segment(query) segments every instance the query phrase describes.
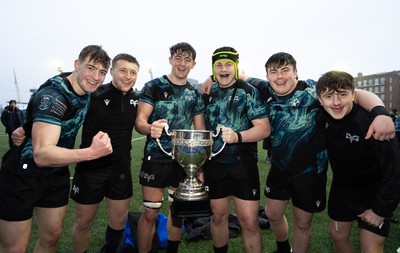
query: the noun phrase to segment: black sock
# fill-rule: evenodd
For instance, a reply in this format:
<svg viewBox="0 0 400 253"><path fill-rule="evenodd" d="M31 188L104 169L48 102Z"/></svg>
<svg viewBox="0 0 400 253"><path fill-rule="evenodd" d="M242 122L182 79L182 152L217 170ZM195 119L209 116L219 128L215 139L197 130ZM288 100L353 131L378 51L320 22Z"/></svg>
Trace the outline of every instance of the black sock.
<svg viewBox="0 0 400 253"><path fill-rule="evenodd" d="M109 226L107 226L105 240L105 242L102 248L101 249L101 253L115 253L119 244L121 237L123 233L123 230L115 230L113 229Z"/></svg>
<svg viewBox="0 0 400 253"><path fill-rule="evenodd" d="M172 241L168 240L167 247L165 252L168 253L176 253L178 252L178 248L179 244L180 241Z"/></svg>
<svg viewBox="0 0 400 253"><path fill-rule="evenodd" d="M221 247L215 247L214 245L214 253L227 253L228 251L228 244L225 245Z"/></svg>
<svg viewBox="0 0 400 253"><path fill-rule="evenodd" d="M281 241L276 241L277 247L278 252L290 252L291 248L290 247L289 241L287 239L286 241L280 242Z"/></svg>

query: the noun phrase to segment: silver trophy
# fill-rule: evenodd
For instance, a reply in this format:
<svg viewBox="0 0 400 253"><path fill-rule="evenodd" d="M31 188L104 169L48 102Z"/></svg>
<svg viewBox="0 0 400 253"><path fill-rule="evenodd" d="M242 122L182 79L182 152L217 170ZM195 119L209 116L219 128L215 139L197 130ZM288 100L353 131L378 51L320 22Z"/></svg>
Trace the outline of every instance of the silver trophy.
<svg viewBox="0 0 400 253"><path fill-rule="evenodd" d="M177 161L183 168L186 174L186 177L179 185L173 196L172 209L172 215L179 218L194 217L209 216L212 214L209 201L208 194L203 183L197 178L197 172L203 165L207 159L210 159L220 153L224 149L226 142L218 152L214 153L212 152L213 140L219 133L222 125L217 126L216 135L212 131L202 130L174 130L170 134L168 124L164 124L164 129L168 136L172 136L172 148L171 152L165 151L158 138L156 140L160 148L163 152Z"/></svg>

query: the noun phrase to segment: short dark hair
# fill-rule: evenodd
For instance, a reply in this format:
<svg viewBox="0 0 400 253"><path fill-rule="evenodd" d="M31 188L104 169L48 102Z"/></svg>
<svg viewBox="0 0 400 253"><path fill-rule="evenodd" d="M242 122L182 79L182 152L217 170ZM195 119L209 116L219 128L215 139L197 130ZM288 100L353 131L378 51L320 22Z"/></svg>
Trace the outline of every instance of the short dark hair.
<svg viewBox="0 0 400 253"><path fill-rule="evenodd" d="M82 62L88 57L89 57L88 61L92 61L95 63L99 63L104 66L107 70L109 68L111 59L108 55L106 51L102 49L102 46L96 45L90 45L85 47L84 47L80 53L78 59L81 63Z"/></svg>
<svg viewBox="0 0 400 253"><path fill-rule="evenodd" d="M10 106L12 104L10 103L14 103L17 104L16 100L10 100L9 103Z"/></svg>
<svg viewBox="0 0 400 253"><path fill-rule="evenodd" d="M174 45L169 48L171 58L174 54L183 53L188 53L192 58L194 61L196 58L196 52L195 50L189 43L185 42L181 42Z"/></svg>
<svg viewBox="0 0 400 253"><path fill-rule="evenodd" d="M265 65L265 68L268 74L268 69L270 68L274 68L278 69L286 65L292 65L295 71L296 69L297 71L296 61L292 55L288 53L283 52L279 52L272 55L267 61Z"/></svg>
<svg viewBox="0 0 400 253"><path fill-rule="evenodd" d="M137 67L140 67L138 60L136 58L129 54L123 53L117 55L113 58L112 63L112 67L115 67L117 61L122 60L124 60L135 64L139 66Z"/></svg>
<svg viewBox="0 0 400 253"><path fill-rule="evenodd" d="M317 82L316 86L316 90L318 97L323 92L327 90L329 90L338 91L342 89L354 91L355 89L354 80L352 76L348 73L343 71L329 71L322 75Z"/></svg>

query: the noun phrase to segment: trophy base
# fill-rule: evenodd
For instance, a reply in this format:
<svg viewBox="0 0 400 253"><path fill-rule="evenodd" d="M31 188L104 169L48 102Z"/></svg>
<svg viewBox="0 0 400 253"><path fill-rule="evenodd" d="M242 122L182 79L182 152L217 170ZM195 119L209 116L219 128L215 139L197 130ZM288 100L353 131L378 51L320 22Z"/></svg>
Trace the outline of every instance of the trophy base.
<svg viewBox="0 0 400 253"><path fill-rule="evenodd" d="M179 218L201 217L207 217L212 215L212 212L210 206L210 200L208 199L204 200L192 201L183 201L174 199L173 203L172 201L171 212L172 216Z"/></svg>

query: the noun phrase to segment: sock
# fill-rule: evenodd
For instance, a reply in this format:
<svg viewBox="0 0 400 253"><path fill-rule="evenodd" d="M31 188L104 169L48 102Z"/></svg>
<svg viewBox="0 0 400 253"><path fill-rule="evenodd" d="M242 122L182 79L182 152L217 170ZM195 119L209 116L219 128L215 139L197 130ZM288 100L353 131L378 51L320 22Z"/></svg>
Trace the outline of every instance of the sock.
<svg viewBox="0 0 400 253"><path fill-rule="evenodd" d="M277 245L277 248L278 252L290 252L291 248L288 240L282 242L276 241Z"/></svg>
<svg viewBox="0 0 400 253"><path fill-rule="evenodd" d="M165 252L168 253L176 253L178 252L178 248L179 244L180 241L172 241L168 240L167 247L167 248Z"/></svg>
<svg viewBox="0 0 400 253"><path fill-rule="evenodd" d="M225 245L221 247L215 247L214 245L214 253L227 253L228 251L228 244Z"/></svg>
<svg viewBox="0 0 400 253"><path fill-rule="evenodd" d="M102 248L101 249L101 253L115 253L119 244L123 231L124 230L115 230L113 229L109 226L107 226L105 240L105 242Z"/></svg>

